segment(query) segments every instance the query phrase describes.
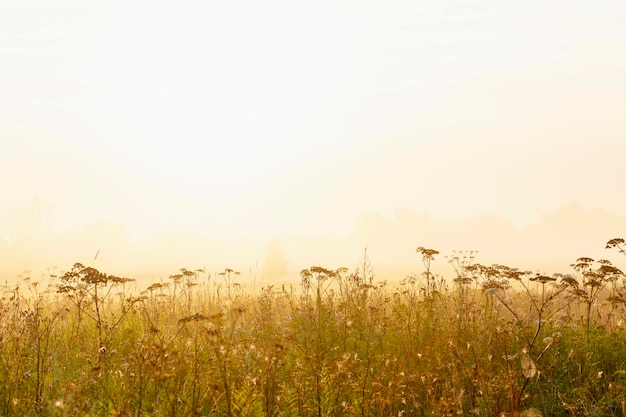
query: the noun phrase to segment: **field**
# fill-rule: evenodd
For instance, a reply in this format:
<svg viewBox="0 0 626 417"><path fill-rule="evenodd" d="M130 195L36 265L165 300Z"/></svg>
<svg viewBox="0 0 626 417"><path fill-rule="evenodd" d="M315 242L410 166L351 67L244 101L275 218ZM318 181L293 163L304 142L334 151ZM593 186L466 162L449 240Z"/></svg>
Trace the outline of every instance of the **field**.
<svg viewBox="0 0 626 417"><path fill-rule="evenodd" d="M473 252L458 252L444 258L435 250L421 247L416 250L425 270L393 286L375 276L366 254L356 271L311 267L300 272L301 284L268 286L254 291L247 290L242 277L230 268L217 275L186 269L139 292L131 280L112 276L78 263L58 276L51 274L38 282L24 274L18 286L8 289L1 300L0 353L0 415L7 416L450 416L626 416L626 282L623 273L608 261L579 258L570 268L571 273L543 276L501 265L485 266L474 262ZM448 261L455 273L450 277L433 276L430 263ZM615 238L607 243L608 255L623 253L624 240Z"/></svg>

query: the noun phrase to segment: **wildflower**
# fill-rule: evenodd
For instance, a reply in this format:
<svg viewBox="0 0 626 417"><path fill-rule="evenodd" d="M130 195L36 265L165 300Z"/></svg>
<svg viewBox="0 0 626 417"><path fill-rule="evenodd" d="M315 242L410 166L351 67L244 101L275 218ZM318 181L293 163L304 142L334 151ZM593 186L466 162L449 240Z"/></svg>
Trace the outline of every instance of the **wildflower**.
<svg viewBox="0 0 626 417"><path fill-rule="evenodd" d="M65 408L64 407L64 404L62 400L58 400L53 404L57 407L61 409Z"/></svg>
<svg viewBox="0 0 626 417"><path fill-rule="evenodd" d="M529 378L533 378L537 373L537 368L535 363L528 353L523 353L520 357L520 362L522 370L524 377Z"/></svg>
<svg viewBox="0 0 626 417"><path fill-rule="evenodd" d="M29 378L31 375L31 371L26 371L23 373L23 377L25 378Z"/></svg>

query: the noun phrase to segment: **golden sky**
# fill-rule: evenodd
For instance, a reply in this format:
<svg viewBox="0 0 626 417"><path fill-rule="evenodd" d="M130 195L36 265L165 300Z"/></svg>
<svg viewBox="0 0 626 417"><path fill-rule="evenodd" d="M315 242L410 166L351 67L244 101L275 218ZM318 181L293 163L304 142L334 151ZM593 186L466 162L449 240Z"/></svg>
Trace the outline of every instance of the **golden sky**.
<svg viewBox="0 0 626 417"><path fill-rule="evenodd" d="M626 206L624 186L626 69L626 4L623 0L589 1L530 0L522 2L482 1L282 0L254 1L0 0L0 243L9 248L20 240L83 233L87 224L109 224L130 242L143 242L168 233L193 233L212 239L286 239L293 236L345 235L353 232L361 216L381 215L391 219L398 209L409 209L445 222L460 222L476 216L496 215L522 228L573 202L584 210L600 209L621 217ZM424 243L416 237L409 250ZM19 260L34 263L32 255Z"/></svg>

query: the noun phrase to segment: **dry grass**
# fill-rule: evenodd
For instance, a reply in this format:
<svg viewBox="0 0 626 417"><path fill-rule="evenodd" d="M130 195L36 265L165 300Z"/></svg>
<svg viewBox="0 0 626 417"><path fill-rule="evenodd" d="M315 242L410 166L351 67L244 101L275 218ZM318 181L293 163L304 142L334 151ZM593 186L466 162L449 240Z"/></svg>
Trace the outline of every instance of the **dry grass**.
<svg viewBox="0 0 626 417"><path fill-rule="evenodd" d="M429 255L426 275L408 277L395 287L374 279L366 258L359 272L312 267L303 271L301 288L265 287L256 295L245 294L236 272L228 269L212 278L203 271L182 270L166 283L153 285L139 295L129 296L128 281L77 264L44 288L27 277L3 296L0 306L0 414L6 416L42 415L59 416L442 416L463 415L492 416L621 416L626 414L626 350L624 280L621 270L583 258L575 264L576 275L538 276L503 266L481 267L468 258L451 257L457 278L448 281L431 275L428 269L435 253L421 247L423 256Z"/></svg>

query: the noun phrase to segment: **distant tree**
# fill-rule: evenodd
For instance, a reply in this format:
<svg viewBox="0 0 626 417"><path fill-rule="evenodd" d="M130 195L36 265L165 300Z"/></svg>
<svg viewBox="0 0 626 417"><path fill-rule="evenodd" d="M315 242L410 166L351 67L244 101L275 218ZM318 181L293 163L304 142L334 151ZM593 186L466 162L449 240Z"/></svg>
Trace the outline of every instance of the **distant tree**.
<svg viewBox="0 0 626 417"><path fill-rule="evenodd" d="M52 217L51 211L39 199L35 199L27 205L15 208L8 212L2 222L0 234L7 243L12 244L27 242L38 238L45 234L51 221Z"/></svg>
<svg viewBox="0 0 626 417"><path fill-rule="evenodd" d="M288 265L281 245L278 240L273 240L268 243L263 264L263 276L267 279L278 279L286 275L288 271Z"/></svg>

